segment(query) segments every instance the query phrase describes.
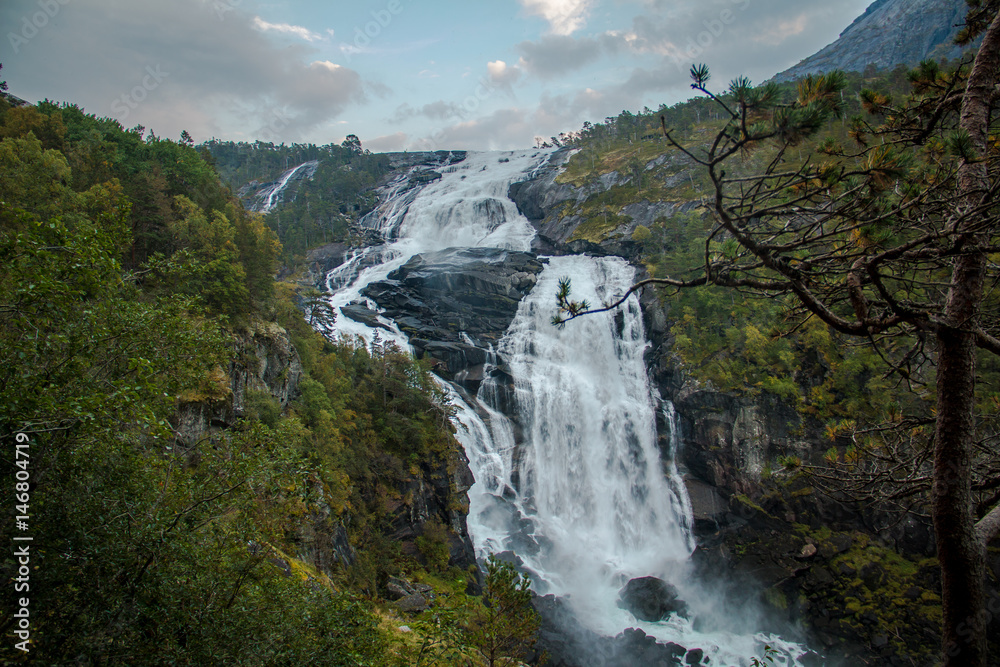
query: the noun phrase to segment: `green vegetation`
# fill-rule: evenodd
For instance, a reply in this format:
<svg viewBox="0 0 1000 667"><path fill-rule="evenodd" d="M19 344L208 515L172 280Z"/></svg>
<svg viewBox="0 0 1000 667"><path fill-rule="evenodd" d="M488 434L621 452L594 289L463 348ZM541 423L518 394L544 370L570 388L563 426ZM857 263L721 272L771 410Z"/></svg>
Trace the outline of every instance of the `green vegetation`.
<svg viewBox="0 0 1000 667"><path fill-rule="evenodd" d="M992 380L997 364L995 269L997 128L987 90L997 83L995 59L1000 51L1000 20L995 3L971 3L966 42L990 29L976 57L956 65L929 62L870 81L836 72L803 80L794 88L735 79L724 93L710 91L708 67L692 67L693 84L718 115L692 123L680 113L698 106L663 111L664 157L646 163L641 143L660 141L649 131L653 114L625 114L583 134L575 161L588 161L607 187L570 209L585 220L576 235L621 241L630 228L613 217L647 196L649 181L680 184L685 175L666 166L686 163L692 189L699 192L707 177L712 187L692 202L710 209L711 220L681 220L695 235L677 234L670 218L631 238L637 249L673 310L677 355L699 380L728 392L767 393L798 409L810 429L824 422L835 445L820 462L785 459L786 468L805 468L838 497L905 511L928 511L933 518L943 579L943 651L948 664L987 664L984 615L985 601L985 549L997 531L996 451L987 444L996 442L998 407ZM559 323L594 311L572 300L564 284L558 293ZM847 610L871 623L868 598L846 595ZM566 181L584 185L579 166L570 165ZM636 166L622 159L626 141L636 155ZM899 565L872 553L883 569ZM895 590L891 604L907 606ZM650 201L677 201L649 194Z"/></svg>
<svg viewBox="0 0 1000 667"><path fill-rule="evenodd" d="M388 574L417 573L423 566L386 537L408 483L449 477L458 449L449 423L450 407L424 367L393 346L362 347L328 341L313 331L297 307L296 286L273 282L283 247L262 219L247 213L216 174L209 153L86 114L73 105L14 106L0 99L0 410L0 439L9 444L19 432L29 438L29 459L16 460L13 446L0 452L0 476L28 470L31 547L29 654L7 642L0 650L3 663L114 665L305 664L365 665L407 664L374 599ZM255 344L299 355L304 372L287 406L270 387L248 387L239 421L234 418L234 375L257 364ZM301 535L328 541L344 529L357 554L356 565L316 564ZM447 568L440 547L451 534L442 517L427 534L434 568ZM10 552L0 558L2 579L12 581L19 565ZM209 414L226 423L191 427L190 416ZM5 508L20 502L11 483L0 492ZM3 617L0 632L11 637L12 617ZM449 582L469 576L453 568L444 575ZM277 381L290 383L287 367Z"/></svg>
<svg viewBox="0 0 1000 667"><path fill-rule="evenodd" d="M265 216L265 222L276 234L282 245L282 261L289 266L297 265L309 248L322 244L349 241L352 225L373 209L377 202L374 188L380 178L390 171L388 156L365 152L354 136L355 142L346 141L341 145L294 144L290 146L259 142L251 144L212 140L199 148L216 167L222 179L235 190L255 181L264 183L275 180L288 169L314 159L320 163L313 178L293 186L280 207Z"/></svg>
<svg viewBox="0 0 1000 667"><path fill-rule="evenodd" d="M415 665L473 665L485 667L516 667L531 653L540 625L540 617L531 605L530 579L526 576L519 574L511 564L492 557L488 560L483 596L477 600L458 593L439 599L430 618L422 620L417 624L425 638L412 658Z"/></svg>
<svg viewBox="0 0 1000 667"><path fill-rule="evenodd" d="M917 396L896 390L894 380L884 376L884 365L878 353L866 345L854 344L813 318L802 323L793 299L735 292L711 285L661 293L673 319L674 350L693 378L723 392L752 395L767 393L780 398L809 418L834 425L851 418L878 422L902 404L912 412L933 398L932 392ZM581 187L611 172L618 172L617 185L595 192L581 204L561 211L559 215L580 215L584 219L571 238L599 242L610 239L633 241L652 278L689 278L709 252L724 255L738 252L734 242L721 237L705 244L713 224L704 205L711 185L707 175L664 139L662 127L672 130L680 144L694 149L706 143L724 124L713 101L702 98L635 114L627 112L594 125L587 123L572 144L577 151L557 181ZM884 96L904 96L910 92L909 70L901 67L890 71L845 74L844 115L865 115L860 93L868 89ZM655 221L651 227L640 226L626 239L620 231L630 222L622 208L641 201L697 204ZM811 145L849 141L851 129L847 122L829 124L810 143L794 148L793 156L806 156ZM752 174L774 157L777 147L763 145L729 168L739 175ZM789 101L799 94L795 84L782 84L775 94Z"/></svg>

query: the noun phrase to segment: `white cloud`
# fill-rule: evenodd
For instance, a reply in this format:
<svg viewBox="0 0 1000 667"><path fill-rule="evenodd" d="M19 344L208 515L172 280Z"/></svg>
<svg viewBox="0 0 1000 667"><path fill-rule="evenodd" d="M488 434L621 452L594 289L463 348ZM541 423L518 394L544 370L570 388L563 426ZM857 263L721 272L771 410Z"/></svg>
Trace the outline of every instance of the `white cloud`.
<svg viewBox="0 0 1000 667"><path fill-rule="evenodd" d="M400 131L389 135L380 136L373 139L362 141L363 147L374 152L393 152L405 150L409 136L405 133Z"/></svg>
<svg viewBox="0 0 1000 667"><path fill-rule="evenodd" d="M186 128L198 141L212 136L257 138L266 137L275 141L300 141L339 117L345 109L366 101L378 88L349 68L315 56L310 45L297 39L291 44L275 44L272 36L282 33L260 28L259 18L236 7L219 16L213 4L195 0L94 0L66 6L66 20L52 21L17 58L4 59L4 74L17 72L19 95L31 99L47 98L75 102L91 113L115 118L128 128L140 123L161 136L176 138ZM155 89L146 89L140 101L130 96L151 70L157 72ZM12 4L0 2L0 24L12 26L18 11Z"/></svg>
<svg viewBox="0 0 1000 667"><path fill-rule="evenodd" d="M262 32L272 31L297 37L308 42L318 41L323 39L322 35L315 33L304 27L285 23L271 23L264 21L260 16L255 16L253 20L253 27ZM332 36L333 30L326 30Z"/></svg>
<svg viewBox="0 0 1000 667"><path fill-rule="evenodd" d="M796 18L782 21L779 22L768 30L762 32L755 36L754 41L760 43L773 45L779 44L792 37L800 35L804 32L808 26L808 19L807 15L803 13Z"/></svg>
<svg viewBox="0 0 1000 667"><path fill-rule="evenodd" d="M518 80L521 74L521 69L517 66L508 66L505 61L499 60L487 63L487 69L490 80L494 83L503 86L511 86Z"/></svg>
<svg viewBox="0 0 1000 667"><path fill-rule="evenodd" d="M582 27L585 23L593 0L520 0L521 4L529 14L539 16L550 23L550 32L557 35L569 35Z"/></svg>
<svg viewBox="0 0 1000 667"><path fill-rule="evenodd" d="M341 65L332 62L327 60L328 61L315 61L310 64L310 68L313 69L325 70L328 72L335 73L339 70L343 69Z"/></svg>

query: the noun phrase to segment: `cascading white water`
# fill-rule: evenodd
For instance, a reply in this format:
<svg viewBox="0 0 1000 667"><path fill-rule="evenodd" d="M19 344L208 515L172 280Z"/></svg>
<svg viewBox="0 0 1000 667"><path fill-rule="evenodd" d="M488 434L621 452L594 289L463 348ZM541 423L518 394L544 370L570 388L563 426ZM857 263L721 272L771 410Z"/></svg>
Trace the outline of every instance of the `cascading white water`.
<svg viewBox="0 0 1000 667"><path fill-rule="evenodd" d="M363 251L327 275L327 284L332 294L328 302L337 310L352 303L360 302L375 310L377 306L360 292L371 283L383 280L415 255L455 247L489 247L529 251L535 230L507 196L510 184L528 177L545 163L552 151L526 151L499 153L473 153L457 164L437 168L442 178L417 189L407 186L407 178L399 178L391 184L385 200L366 220L370 227L392 241L383 246ZM339 334L359 337L370 342L374 333L369 327L345 317L339 317L334 329ZM379 332L380 338L391 340L404 349L408 349L408 341L393 323L383 318L386 329ZM415 171L428 170L419 166Z"/></svg>
<svg viewBox="0 0 1000 667"><path fill-rule="evenodd" d="M630 577L659 572L667 564L685 561L694 547L684 500L686 493L679 477L664 477L657 448L655 404L642 355L647 345L638 300L627 301L618 324L611 316L583 318L560 328L551 325L554 298L560 277L571 278L575 295L597 304L628 289L635 271L620 258L552 257L533 292L522 301L517 315L500 345L500 353L506 360L516 381L517 408L526 436L519 463L520 493L545 535L553 542L551 577L554 589L581 595L576 582L592 583L596 578L615 579L616 590Z"/></svg>
<svg viewBox="0 0 1000 667"><path fill-rule="evenodd" d="M617 606L619 591L630 578L656 576L674 584L697 617L719 616L714 601L693 580L688 559L694 547L689 499L673 458L679 439L672 405L653 395L643 358L647 344L638 299L631 297L618 313L587 316L558 328L551 324L559 279L571 279L574 297L597 305L625 292L634 280L634 269L619 258L551 257L533 292L524 299L498 350L515 378L517 412L524 434L516 464L517 494L511 500L521 516L529 519L538 548L518 549L525 539L511 529L520 525L497 507L497 499L516 471L501 468L512 458L490 454L490 440L477 432L487 426L482 420L462 435L469 438L470 459L488 464L474 474L483 486L473 489L469 525L481 554L514 549L545 592L567 597L578 618L593 630L611 637L632 626L658 638L701 649L717 664L740 664L752 655L760 655L765 642L787 652L778 664L795 664L790 657L802 654L800 647L772 636L696 630L692 621L677 616L655 623L641 621ZM669 459L662 465L655 426L657 409L661 409L669 430ZM503 416L490 413L496 451L510 447ZM479 391L480 403L489 404L496 388L487 380Z"/></svg>
<svg viewBox="0 0 1000 667"><path fill-rule="evenodd" d="M713 601L692 579L688 558L693 548L690 503L673 459L679 443L672 406L654 396L642 356L647 346L638 300L632 297L618 314L591 315L558 328L551 324L558 281L565 276L572 280L574 297L596 304L625 291L634 278L634 270L620 258L550 257L533 292L523 300L498 349L515 381L515 401L522 442L516 444L513 425L500 411L500 387L489 379L496 357L491 353L475 410L448 388L457 410L457 435L466 450L476 482L470 493L469 527L479 555L512 549L521 557L539 592L566 596L582 623L609 637L629 627L642 628L647 634L692 648L702 648L714 664L744 664L768 642L790 656L800 655L799 647L770 636L704 630L689 620L675 616L657 623L641 622L616 605L619 588L631 578L654 575L674 583L695 614L704 619L718 615ZM328 276L334 308L361 301L377 307L360 294L365 285L382 280L416 254L452 247L493 247L528 251L535 231L506 196L511 183L526 179L548 159L548 151L516 154L470 154L464 162L438 169L444 177L416 191L397 181L369 221L391 242L358 254ZM336 330L371 341L373 329L340 315ZM657 445L657 410L670 428L670 454L664 462ZM382 318L386 330L378 334L406 346L406 338L391 322ZM776 664L798 664L789 656Z"/></svg>
<svg viewBox="0 0 1000 667"><path fill-rule="evenodd" d="M257 212L268 213L280 202L282 196L290 181L302 170L304 177L312 177L318 167L319 161L309 161L286 171L273 183L256 193L252 209Z"/></svg>

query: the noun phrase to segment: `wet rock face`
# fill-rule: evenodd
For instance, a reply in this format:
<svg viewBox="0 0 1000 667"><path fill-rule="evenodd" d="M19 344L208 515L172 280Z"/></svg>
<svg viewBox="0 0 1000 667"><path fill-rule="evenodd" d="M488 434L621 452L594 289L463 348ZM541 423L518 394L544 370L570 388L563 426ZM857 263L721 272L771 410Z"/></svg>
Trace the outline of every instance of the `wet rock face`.
<svg viewBox="0 0 1000 667"><path fill-rule="evenodd" d="M701 659L698 649L690 651L675 643L661 643L641 630L632 628L627 629L615 637L605 637L597 634L580 624L563 599L550 595L533 598L532 604L540 616L542 621L533 655L528 658L528 664L539 664L543 653L547 659L544 664L550 667L596 667L652 665L668 667L699 663L684 662L685 656Z"/></svg>
<svg viewBox="0 0 1000 667"><path fill-rule="evenodd" d="M659 578L649 576L630 580L620 591L618 606L632 613L637 619L650 622L657 622L667 617L673 612L683 616L687 614L687 604L678 598L678 592L675 587Z"/></svg>
<svg viewBox="0 0 1000 667"><path fill-rule="evenodd" d="M342 264L350 250L350 246L343 243L332 243L310 250L307 254L306 259L307 265L306 272L308 282L312 284L318 289L324 289L325 275Z"/></svg>
<svg viewBox="0 0 1000 667"><path fill-rule="evenodd" d="M438 166L454 164L465 159L467 155L467 151L448 151L443 150L431 152L404 152L386 153L390 161L391 166L395 169L404 169L419 166Z"/></svg>
<svg viewBox="0 0 1000 667"><path fill-rule="evenodd" d="M376 302L410 338L418 357L428 356L440 362L434 371L446 379L464 382L467 389L474 394L481 379L488 346L498 341L514 318L520 301L534 286L544 265L534 254L490 248L447 249L415 256L389 276L389 280L375 283L366 288L364 295Z"/></svg>

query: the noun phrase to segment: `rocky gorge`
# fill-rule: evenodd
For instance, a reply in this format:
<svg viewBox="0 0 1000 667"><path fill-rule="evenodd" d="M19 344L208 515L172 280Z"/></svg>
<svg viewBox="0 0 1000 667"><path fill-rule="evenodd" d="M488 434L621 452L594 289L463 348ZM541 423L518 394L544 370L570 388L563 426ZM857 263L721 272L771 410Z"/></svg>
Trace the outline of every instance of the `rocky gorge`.
<svg viewBox="0 0 1000 667"><path fill-rule="evenodd" d="M774 395L741 396L720 392L693 380L673 351L671 305L649 289L641 298L642 317L648 341L643 358L657 395L674 406L683 445L672 451L667 413L655 413L662 457L679 465L690 507L695 548L693 563L700 576L715 577L733 607L755 604L774 626L801 638L835 665L838 659L858 664L901 664L920 645L932 657L937 645L938 584L933 533L927 520L915 514L899 520L818 492L804 475L774 473L783 456L818 461L826 447L821 428ZM447 246L411 255L338 309L340 317L406 337L416 357L429 359L436 374L453 385L484 419L495 406L510 419L517 444L526 436L515 406L518 388L506 359L495 349L514 319L520 302L531 293L550 257L581 254L638 260L641 250L633 239L636 228L698 210L699 200L639 201L625 205L620 223L596 240L578 232L588 219L572 209L629 178L613 172L579 186L558 180L572 151L564 149L550 153L523 179L514 178L504 194L533 229L529 248ZM361 224L383 246L401 237L399 227L385 227L388 204L408 210L421 189L464 161L465 155L409 154L383 189L383 205ZM564 612L558 600L550 595L536 599L545 619L541 642L558 664L588 664L577 658L585 646L607 643L608 655L649 650L642 629L610 639L599 639ZM327 282L352 261L345 249L331 247L313 251L314 276ZM644 166L650 177L674 184L685 181L690 164L661 158ZM493 406L480 406L476 399L485 380L497 398ZM699 664L685 651L666 659L665 664ZM479 211L505 222L504 213ZM516 462L512 485L519 485Z"/></svg>

